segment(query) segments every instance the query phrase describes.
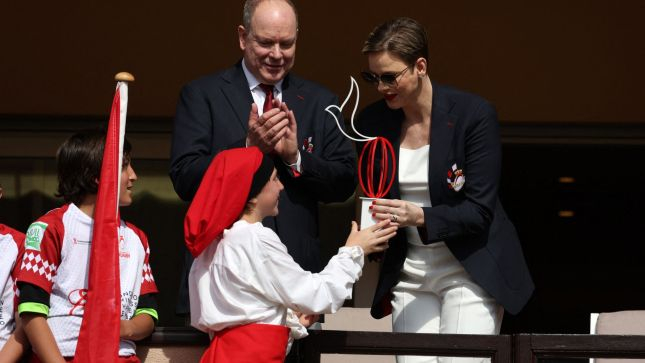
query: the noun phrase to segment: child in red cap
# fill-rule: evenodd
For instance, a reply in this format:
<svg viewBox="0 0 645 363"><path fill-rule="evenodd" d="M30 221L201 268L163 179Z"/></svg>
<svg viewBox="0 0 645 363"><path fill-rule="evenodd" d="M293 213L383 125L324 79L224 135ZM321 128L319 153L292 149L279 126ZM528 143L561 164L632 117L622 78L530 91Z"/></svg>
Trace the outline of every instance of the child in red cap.
<svg viewBox="0 0 645 363"><path fill-rule="evenodd" d="M191 325L210 334L213 339L201 362L283 362L289 339L307 336L305 325L313 323L312 315L337 311L346 299L351 298L352 286L360 277L365 255L385 250L389 239L395 235L396 230L387 220L360 232L353 221L352 230L345 244L320 273L313 273L303 270L291 257L275 232L260 223L265 217L278 215L279 194L283 188L270 157L262 154L257 147L225 150L218 154L209 167L185 218L185 242L195 258L189 277ZM295 314L304 313L299 321Z"/></svg>

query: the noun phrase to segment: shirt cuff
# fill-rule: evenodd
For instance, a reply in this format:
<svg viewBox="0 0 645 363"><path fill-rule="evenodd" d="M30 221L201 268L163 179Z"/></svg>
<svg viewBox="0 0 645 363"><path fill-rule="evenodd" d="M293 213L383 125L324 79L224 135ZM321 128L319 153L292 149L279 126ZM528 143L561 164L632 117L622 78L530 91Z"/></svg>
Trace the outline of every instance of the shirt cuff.
<svg viewBox="0 0 645 363"><path fill-rule="evenodd" d="M28 302L23 303L19 304L18 308L18 312L20 315L24 313L31 313L43 315L47 317L49 313L49 307L46 305L38 303Z"/></svg>
<svg viewBox="0 0 645 363"><path fill-rule="evenodd" d="M292 347L294 340L303 338L308 336L308 332L306 328L300 323L298 318L295 313L292 309L287 309L286 325L290 330L286 352L288 354Z"/></svg>
<svg viewBox="0 0 645 363"><path fill-rule="evenodd" d="M296 177L300 175L302 173L301 160L301 155L299 151L298 149L297 153L298 153L296 162L292 164L289 164L284 161L282 162L291 169Z"/></svg>
<svg viewBox="0 0 645 363"><path fill-rule="evenodd" d="M134 316L136 316L142 314L146 314L150 316L154 319L155 323L158 321L158 313L155 309L151 308L138 308L140 309L136 309Z"/></svg>
<svg viewBox="0 0 645 363"><path fill-rule="evenodd" d="M290 330L290 336L295 339L300 339L308 336L307 328L303 326L300 322L298 317L295 312L291 309L287 309L286 325Z"/></svg>
<svg viewBox="0 0 645 363"><path fill-rule="evenodd" d="M339 255L343 254L349 257L362 268L364 263L364 253L363 249L359 246L357 246L345 247L347 246L339 248Z"/></svg>

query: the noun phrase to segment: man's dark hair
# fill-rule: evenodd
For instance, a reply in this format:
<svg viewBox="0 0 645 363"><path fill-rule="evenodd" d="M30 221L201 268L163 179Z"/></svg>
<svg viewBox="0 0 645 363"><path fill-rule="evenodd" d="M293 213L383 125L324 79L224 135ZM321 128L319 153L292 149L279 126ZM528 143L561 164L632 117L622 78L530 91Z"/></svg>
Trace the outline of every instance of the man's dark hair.
<svg viewBox="0 0 645 363"><path fill-rule="evenodd" d="M98 190L98 181L100 174L106 136L106 132L102 130L86 130L74 134L70 137L59 147L56 157L57 161L58 185L56 196L64 199L66 203L72 203L79 205L87 195L97 194ZM128 165L130 161L131 145L126 138L124 142L123 165L124 167Z"/></svg>

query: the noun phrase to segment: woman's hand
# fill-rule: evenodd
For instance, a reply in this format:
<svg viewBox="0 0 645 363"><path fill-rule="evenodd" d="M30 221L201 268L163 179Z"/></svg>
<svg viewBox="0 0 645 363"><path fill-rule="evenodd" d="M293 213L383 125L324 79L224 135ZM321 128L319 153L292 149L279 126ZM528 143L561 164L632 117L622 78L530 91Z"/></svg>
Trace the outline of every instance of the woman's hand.
<svg viewBox="0 0 645 363"><path fill-rule="evenodd" d="M392 224L400 228L409 226L418 227L425 225L423 209L415 204L406 201L394 199L375 199L369 208L374 218L380 220L390 220Z"/></svg>
<svg viewBox="0 0 645 363"><path fill-rule="evenodd" d="M378 223L360 231L359 232L357 222L352 221L352 227L351 232L346 242L345 246L349 247L357 245L361 247L365 255L368 255L375 252L381 252L388 248L388 241L396 235L397 226L392 225L388 220L384 220Z"/></svg>

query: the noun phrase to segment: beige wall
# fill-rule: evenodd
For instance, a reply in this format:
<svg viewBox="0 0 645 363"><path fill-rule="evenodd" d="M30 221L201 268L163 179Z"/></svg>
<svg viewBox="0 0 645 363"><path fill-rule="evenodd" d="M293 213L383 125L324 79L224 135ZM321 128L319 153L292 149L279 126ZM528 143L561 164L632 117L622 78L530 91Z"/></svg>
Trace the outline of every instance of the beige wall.
<svg viewBox="0 0 645 363"><path fill-rule="evenodd" d="M348 88L348 75L356 76L365 65L360 49L364 38L374 25L392 16L404 15L415 17L427 26L431 39L431 75L434 80L479 93L492 100L498 107L501 119L515 121L645 121L645 45L644 2L639 0L586 0L526 2L502 1L325 1L297 0L301 23L295 72L324 84L337 93L344 94ZM121 1L3 2L0 28L2 51L0 58L0 114L59 114L98 115L107 113L112 91L112 75L118 71L127 70L135 74L137 82L131 89L130 115L172 116L180 86L190 79L230 65L239 58L235 29L239 22L242 0L181 2ZM377 97L375 92L364 87L364 103Z"/></svg>

